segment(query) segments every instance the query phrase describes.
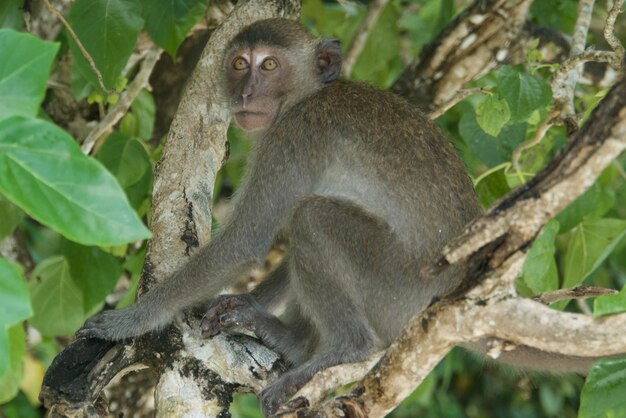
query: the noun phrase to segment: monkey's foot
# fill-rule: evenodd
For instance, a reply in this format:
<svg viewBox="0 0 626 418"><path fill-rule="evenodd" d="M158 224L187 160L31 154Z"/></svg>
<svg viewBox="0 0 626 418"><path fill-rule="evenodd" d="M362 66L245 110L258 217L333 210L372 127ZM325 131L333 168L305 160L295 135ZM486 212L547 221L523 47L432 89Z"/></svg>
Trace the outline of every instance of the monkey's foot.
<svg viewBox="0 0 626 418"><path fill-rule="evenodd" d="M218 297L210 306L203 318L200 325L203 337L214 337L223 330L233 328L238 326L242 326L254 332L254 328L255 313L258 312L257 304L249 294L240 294L238 295L223 295Z"/></svg>
<svg viewBox="0 0 626 418"><path fill-rule="evenodd" d="M274 416L279 407L285 402L287 398L295 394L310 378L307 374L293 370L295 371L286 373L277 380L265 388L261 394L261 405L264 417Z"/></svg>

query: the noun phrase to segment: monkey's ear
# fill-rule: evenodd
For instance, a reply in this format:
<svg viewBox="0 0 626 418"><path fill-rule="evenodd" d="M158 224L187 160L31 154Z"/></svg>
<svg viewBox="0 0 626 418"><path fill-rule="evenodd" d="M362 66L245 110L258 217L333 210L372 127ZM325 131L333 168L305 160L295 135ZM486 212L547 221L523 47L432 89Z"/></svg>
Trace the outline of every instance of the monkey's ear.
<svg viewBox="0 0 626 418"><path fill-rule="evenodd" d="M336 39L325 39L320 42L318 49L318 69L319 67L321 81L326 84L336 80L339 76L341 68L341 56L340 41Z"/></svg>

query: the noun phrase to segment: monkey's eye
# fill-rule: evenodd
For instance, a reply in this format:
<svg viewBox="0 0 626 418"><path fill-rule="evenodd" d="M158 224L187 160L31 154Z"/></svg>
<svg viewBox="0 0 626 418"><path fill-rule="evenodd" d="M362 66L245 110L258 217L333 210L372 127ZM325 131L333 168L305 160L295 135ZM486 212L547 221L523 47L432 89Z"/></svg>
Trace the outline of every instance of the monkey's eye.
<svg viewBox="0 0 626 418"><path fill-rule="evenodd" d="M248 69L248 64L246 60L244 58L240 57L239 57L235 59L232 65L235 70L245 70L247 67Z"/></svg>
<svg viewBox="0 0 626 418"><path fill-rule="evenodd" d="M276 60L272 58L267 58L262 62L261 67L264 70L268 71L272 71L278 67L278 64Z"/></svg>

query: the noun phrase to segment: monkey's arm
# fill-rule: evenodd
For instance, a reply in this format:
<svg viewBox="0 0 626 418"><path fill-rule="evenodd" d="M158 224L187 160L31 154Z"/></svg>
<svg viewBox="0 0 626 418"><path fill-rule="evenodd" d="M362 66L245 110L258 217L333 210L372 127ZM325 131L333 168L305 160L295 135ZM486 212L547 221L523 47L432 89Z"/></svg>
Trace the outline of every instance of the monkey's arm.
<svg viewBox="0 0 626 418"><path fill-rule="evenodd" d="M298 197L311 191L312 177L307 164L302 164L292 155L293 146L289 144L275 144L269 139L265 140L249 164L248 172L242 186L235 199L233 215L225 227L213 240L203 247L178 271L152 288L132 306L124 309L107 311L88 320L78 332L78 336L95 337L110 340L119 340L140 335L167 326L178 312L206 301L233 282L256 264L260 263L269 249L281 224L290 213Z"/></svg>

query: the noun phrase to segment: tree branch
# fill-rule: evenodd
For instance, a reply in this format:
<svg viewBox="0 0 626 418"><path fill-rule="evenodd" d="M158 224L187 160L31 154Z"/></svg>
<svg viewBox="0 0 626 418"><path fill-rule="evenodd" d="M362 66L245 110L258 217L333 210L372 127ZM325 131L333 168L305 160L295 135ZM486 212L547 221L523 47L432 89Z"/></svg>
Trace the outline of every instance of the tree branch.
<svg viewBox="0 0 626 418"><path fill-rule="evenodd" d="M490 71L507 57L507 47L520 36L532 0L476 0L450 24L428 45L424 47L418 59L411 63L390 89L405 97L425 110L430 111L439 108L454 97L464 84Z"/></svg>
<svg viewBox="0 0 626 418"><path fill-rule="evenodd" d="M90 154L97 140L112 130L114 125L125 115L135 99L143 88L149 87L149 79L153 69L161 54L163 49L153 46L147 53L141 65L141 69L137 74L126 90L121 94L118 102L107 114L90 132L81 145L81 149L86 155Z"/></svg>
<svg viewBox="0 0 626 418"><path fill-rule="evenodd" d="M354 66L359 56L364 48L370 33L389 0L374 0L368 4L367 12L360 24L356 34L352 40L342 61L342 67L341 72L344 77L349 78L352 72Z"/></svg>

